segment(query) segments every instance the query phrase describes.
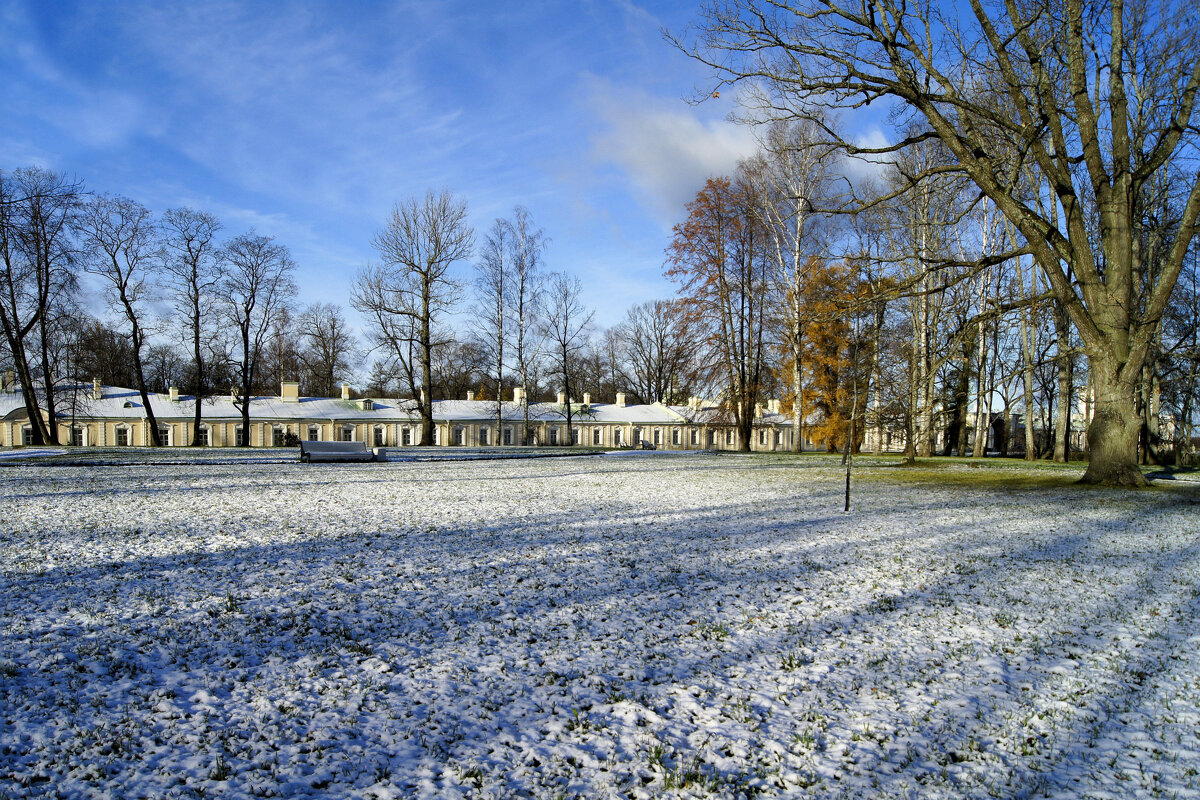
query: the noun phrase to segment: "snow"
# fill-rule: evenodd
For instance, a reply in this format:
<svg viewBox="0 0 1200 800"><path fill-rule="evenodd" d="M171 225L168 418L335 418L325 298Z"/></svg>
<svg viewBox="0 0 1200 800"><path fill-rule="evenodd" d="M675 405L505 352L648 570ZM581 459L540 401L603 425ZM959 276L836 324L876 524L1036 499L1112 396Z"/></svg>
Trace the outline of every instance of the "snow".
<svg viewBox="0 0 1200 800"><path fill-rule="evenodd" d="M1020 490L901 483L868 460L857 460L853 512L841 513L842 471L832 459L721 455L366 464L322 468L225 451L208 463L128 462L118 466L42 466L23 460L0 468L0 791L8 797L922 797L1200 797L1200 498L1193 483L1129 493L1072 487Z"/></svg>

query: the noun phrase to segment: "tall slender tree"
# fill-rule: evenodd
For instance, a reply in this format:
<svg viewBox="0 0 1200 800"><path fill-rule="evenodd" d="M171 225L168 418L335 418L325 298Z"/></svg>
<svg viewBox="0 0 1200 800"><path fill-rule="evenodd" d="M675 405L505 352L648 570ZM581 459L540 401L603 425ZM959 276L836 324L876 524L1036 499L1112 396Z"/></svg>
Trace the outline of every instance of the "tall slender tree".
<svg viewBox="0 0 1200 800"><path fill-rule="evenodd" d="M547 293L547 312L548 336L551 346L553 367L565 395L565 413L567 424L567 444L574 443L572 393L576 383L579 358L587 342L587 337L595 312L587 308L583 301L583 288L578 278L558 271L550 276Z"/></svg>
<svg viewBox="0 0 1200 800"><path fill-rule="evenodd" d="M708 181L688 207L688 220L675 226L668 254L667 275L680 285L682 307L704 344L708 374L724 385L727 411L739 435L738 448L749 451L755 405L759 400L767 370L765 342L766 264L765 239L753 208L752 193L742 179L715 178Z"/></svg>
<svg viewBox="0 0 1200 800"><path fill-rule="evenodd" d="M160 225L163 248L163 268L167 278L167 286L182 325L187 332L191 362L191 391L195 400L190 443L195 446L200 442L204 400L211 390L209 364L213 335L212 325L219 305L214 293L222 278L223 265L215 238L222 225L211 213L187 208L174 208L165 212Z"/></svg>
<svg viewBox="0 0 1200 800"><path fill-rule="evenodd" d="M96 197L84 205L80 222L81 239L86 252L85 269L105 281L109 303L124 319L130 340L136 380L149 430L149 442L156 447L163 443L149 394L143 357L152 329L148 319L153 300L154 269L157 265L158 233L150 212L146 207L128 198L106 194Z"/></svg>
<svg viewBox="0 0 1200 800"><path fill-rule="evenodd" d="M238 384L234 390L235 403L241 412L243 432L241 446L249 447L251 443L250 406L271 328L282 311L286 309L297 290L292 278L295 266L287 247L252 231L227 242L222 254L226 267L221 286L225 314L236 330L238 338L231 357Z"/></svg>
<svg viewBox="0 0 1200 800"><path fill-rule="evenodd" d="M353 303L357 309L371 315L382 333L402 351L404 342L414 349L421 389L418 402L422 423L421 445L433 445L433 350L444 343L437 336L437 321L453 301L458 285L450 270L456 262L469 258L473 247L473 232L467 221L467 205L447 190L437 194L429 190L423 199L410 198L397 204L384 227L376 233L372 243L381 258L381 264L363 271L356 281ZM416 369L409 374L410 388L417 397Z"/></svg>

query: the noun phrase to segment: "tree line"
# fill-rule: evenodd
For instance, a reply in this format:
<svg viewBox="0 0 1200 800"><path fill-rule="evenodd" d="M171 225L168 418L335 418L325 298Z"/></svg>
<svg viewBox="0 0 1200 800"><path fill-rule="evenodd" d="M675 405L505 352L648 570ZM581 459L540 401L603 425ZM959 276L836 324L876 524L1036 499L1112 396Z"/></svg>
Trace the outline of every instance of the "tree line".
<svg viewBox="0 0 1200 800"><path fill-rule="evenodd" d="M800 127L817 154L872 161L886 174L877 185L846 180L819 208L840 215L856 230L844 259L863 290L848 323L852 331L883 329L891 311L905 310L893 324L908 328L904 352L891 356L906 380L880 380L889 366L888 348L868 340L852 395L878 397L872 409L898 408L915 452L927 451L938 390L961 428L972 397L1015 391L1031 418L1038 384L1052 384L1057 451L1061 451L1082 357L1092 411L1085 482L1145 485L1138 461L1159 448L1156 409L1169 402L1177 413L1176 451L1190 447L1196 388L1195 285L1197 222L1200 217L1200 130L1195 121L1200 84L1200 23L1180 5L1164 0L1127 4L1118 0L974 0L953 7L879 0L866 4L841 0L735 0L708 6L695 26L673 44L713 70L718 88L740 89L747 117ZM890 130L886 140L874 145L839 129L839 115L872 107L882 110ZM790 213L799 214L798 194L776 179ZM899 387L901 395L890 405L884 394ZM1019 381L1002 380L1018 364ZM976 416L990 405L975 403Z"/></svg>

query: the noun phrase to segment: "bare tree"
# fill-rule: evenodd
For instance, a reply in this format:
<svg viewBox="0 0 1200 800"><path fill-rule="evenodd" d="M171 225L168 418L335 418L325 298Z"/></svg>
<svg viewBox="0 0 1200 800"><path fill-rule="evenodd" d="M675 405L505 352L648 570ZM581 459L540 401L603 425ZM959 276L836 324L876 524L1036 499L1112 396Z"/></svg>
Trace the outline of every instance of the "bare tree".
<svg viewBox="0 0 1200 800"><path fill-rule="evenodd" d="M453 300L457 286L450 273L453 264L470 256L473 245L473 233L467 222L467 205L446 190L436 195L430 190L422 200L410 198L396 205L383 229L377 232L372 243L382 260L381 265L363 271L356 280L352 301L355 308L371 317L377 333L393 343L398 352L405 342L415 348L421 386L425 391L418 402L422 421L422 445L433 444L432 373L433 350L441 343L435 338L435 323ZM409 375L410 387L417 396L414 370Z"/></svg>
<svg viewBox="0 0 1200 800"><path fill-rule="evenodd" d="M688 206L688 220L675 226L668 254L667 275L681 285L681 305L703 344L703 357L708 379L723 383L729 416L739 434L738 448L749 451L755 407L760 397L767 371L765 342L766 286L766 263L765 238L752 203L752 194L740 171L736 182L726 178L711 178Z"/></svg>
<svg viewBox="0 0 1200 800"><path fill-rule="evenodd" d="M551 359L565 395L565 412L567 424L567 444L573 444L573 427L572 392L575 383L578 360L587 342L587 334L594 316L594 311L586 308L583 303L583 288L578 278L564 273L552 273L548 284L547 299L547 314L548 336L551 346Z"/></svg>
<svg viewBox="0 0 1200 800"><path fill-rule="evenodd" d="M163 444L149 396L143 354L150 331L147 321L150 303L155 299L151 291L157 258L158 235L149 210L130 198L107 195L97 197L84 205L80 222L82 244L87 252L84 269L106 281L109 305L124 317L130 338L137 387L142 401L152 445L157 447Z"/></svg>
<svg viewBox="0 0 1200 800"><path fill-rule="evenodd" d="M690 330L687 316L679 306L667 300L655 300L636 305L627 310L625 318L615 331L621 342L622 360L625 367L626 381L636 400L646 403L659 401L670 404L682 402L690 393L695 352L694 333Z"/></svg>
<svg viewBox="0 0 1200 800"><path fill-rule="evenodd" d="M250 404L271 326L297 292L292 277L295 266L286 247L275 242L273 238L251 232L231 240L223 249L223 258L227 267L220 286L226 315L237 331L238 341L231 359L239 384L235 389L235 403L241 411L243 436L241 446L250 447Z"/></svg>
<svg viewBox="0 0 1200 800"><path fill-rule="evenodd" d="M547 243L546 237L541 229L535 229L527 211L518 207L514 212L511 234L512 251L511 268L506 307L510 322L508 326L509 346L525 396L522 406L523 420L521 444L528 444L530 440L528 397L534 388L534 383L545 342L545 281L542 269L542 260Z"/></svg>
<svg viewBox="0 0 1200 800"><path fill-rule="evenodd" d="M69 238L83 185L60 174L30 167L6 176L0 171L0 324L22 393L34 444L58 443L55 401L54 376L50 367L50 312L56 301L74 288L74 246ZM34 377L41 377L46 416L42 417Z"/></svg>
<svg viewBox="0 0 1200 800"><path fill-rule="evenodd" d="M338 382L351 372L351 361L357 357L358 341L345 319L340 306L329 303L316 303L306 308L299 316L299 329L302 345L300 356L307 373L307 390L316 395L333 396Z"/></svg>
<svg viewBox="0 0 1200 800"><path fill-rule="evenodd" d="M196 445L200 440L203 400L209 393L209 356L211 352L212 324L218 307L214 291L221 281L223 268L215 238L221 227L220 222L209 213L188 208L175 208L165 212L160 225L163 248L163 266L174 305L187 332L190 344L192 391L195 406L190 443Z"/></svg>
<svg viewBox="0 0 1200 800"><path fill-rule="evenodd" d="M954 163L914 176L915 183L953 170L969 178L1017 227L1083 343L1095 396L1095 412L1088 430L1090 458L1084 482L1145 485L1136 457L1141 423L1134 401L1135 389L1200 218L1200 177L1183 165L1193 159L1200 136L1194 117L1200 74L1198 25L1186 8L1166 0L1127 4L1121 0L970 1L971 13L943 19L928 5L886 0L863 4L847 0L735 0L708 8L697 47L682 45L730 83L745 81L764 88L760 110L793 118L809 117L808 108L857 108L880 98L897 101L902 119L921 117L928 128L881 148L862 147L827 130L830 140L850 154L890 154L936 137L953 155ZM1151 271L1144 260L1146 195L1161 172L1191 172L1178 228L1163 234L1161 263ZM1059 219L1051 219L1024 190L1021 172L1035 173L1058 201Z"/></svg>
<svg viewBox="0 0 1200 800"><path fill-rule="evenodd" d="M508 220L496 219L486 237L475 270L475 287L477 299L477 309L474 319L475 334L486 355L494 386L497 444L503 443L499 434L503 421L503 389L505 370L505 344L508 331L508 310L506 304L512 275L513 223Z"/></svg>

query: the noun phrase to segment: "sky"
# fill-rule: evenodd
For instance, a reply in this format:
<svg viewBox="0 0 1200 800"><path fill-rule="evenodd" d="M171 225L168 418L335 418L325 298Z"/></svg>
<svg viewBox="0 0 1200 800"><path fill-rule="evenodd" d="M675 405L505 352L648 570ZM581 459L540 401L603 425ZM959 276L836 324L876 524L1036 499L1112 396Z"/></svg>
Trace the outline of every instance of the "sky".
<svg viewBox="0 0 1200 800"><path fill-rule="evenodd" d="M504 3L453 0L422 2L0 2L0 170L36 165L80 177L89 190L129 196L157 212L184 205L215 213L229 238L253 229L288 246L298 266L299 303L334 302L349 307L350 285L357 271L377 257L370 243L397 201L446 188L467 201L478 242L494 220L524 205L549 239L545 267L578 275L600 327L618 323L630 305L674 294L661 272L672 228L707 177L727 173L755 148L752 131L731 121L732 92L694 104L689 99L711 94L714 77L663 40L662 29L680 32L698 16L699 0L636 3L619 0L556 0Z"/></svg>

